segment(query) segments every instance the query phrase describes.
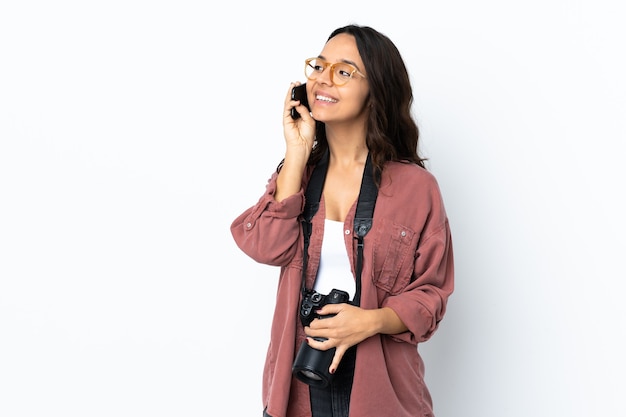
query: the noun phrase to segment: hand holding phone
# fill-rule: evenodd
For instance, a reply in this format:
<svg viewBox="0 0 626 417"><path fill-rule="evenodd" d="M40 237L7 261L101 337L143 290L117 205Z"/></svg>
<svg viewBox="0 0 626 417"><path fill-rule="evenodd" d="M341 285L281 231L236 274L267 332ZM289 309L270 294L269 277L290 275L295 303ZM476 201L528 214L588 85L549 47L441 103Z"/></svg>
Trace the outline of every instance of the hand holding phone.
<svg viewBox="0 0 626 417"><path fill-rule="evenodd" d="M299 100L301 104L305 106L306 108L310 110L309 107L307 94L306 87L306 83L300 85L295 87L292 89L291 98L293 100ZM297 110L296 111L295 107L291 109L291 117L295 120L301 117Z"/></svg>

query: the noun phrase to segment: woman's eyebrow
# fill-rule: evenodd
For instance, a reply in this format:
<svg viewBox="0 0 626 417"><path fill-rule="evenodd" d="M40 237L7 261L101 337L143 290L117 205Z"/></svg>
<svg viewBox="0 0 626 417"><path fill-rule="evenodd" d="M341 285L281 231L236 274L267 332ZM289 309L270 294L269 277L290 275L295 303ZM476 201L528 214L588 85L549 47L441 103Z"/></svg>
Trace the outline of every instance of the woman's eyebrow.
<svg viewBox="0 0 626 417"><path fill-rule="evenodd" d="M360 70L359 66L354 62L350 60L344 59L341 60L342 63L346 63L351 65L355 67ZM324 56L320 55L318 55L318 59L319 58L323 60L328 62L328 61Z"/></svg>

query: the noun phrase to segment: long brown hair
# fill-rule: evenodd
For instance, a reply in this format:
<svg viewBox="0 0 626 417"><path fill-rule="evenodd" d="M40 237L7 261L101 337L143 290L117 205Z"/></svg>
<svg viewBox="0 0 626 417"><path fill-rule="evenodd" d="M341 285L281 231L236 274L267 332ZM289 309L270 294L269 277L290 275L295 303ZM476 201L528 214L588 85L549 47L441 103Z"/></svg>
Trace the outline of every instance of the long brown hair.
<svg viewBox="0 0 626 417"><path fill-rule="evenodd" d="M403 60L395 44L385 35L368 26L349 25L333 30L327 41L340 34L345 33L354 36L358 49L366 70L370 91L368 102L369 114L367 129L366 144L370 152L376 174L380 174L385 163L389 161L411 162L425 168L425 158L420 157L418 147L419 129L411 114L413 96L409 76ZM310 165L316 164L328 148L324 123L316 121L316 143L309 160Z"/></svg>

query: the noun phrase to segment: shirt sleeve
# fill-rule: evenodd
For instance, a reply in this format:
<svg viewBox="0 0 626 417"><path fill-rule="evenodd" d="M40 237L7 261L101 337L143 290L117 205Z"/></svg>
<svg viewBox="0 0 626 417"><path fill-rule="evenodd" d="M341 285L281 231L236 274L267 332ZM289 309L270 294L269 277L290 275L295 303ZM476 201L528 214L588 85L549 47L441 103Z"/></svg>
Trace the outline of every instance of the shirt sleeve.
<svg viewBox="0 0 626 417"><path fill-rule="evenodd" d="M413 343L419 343L428 340L436 330L445 313L448 299L454 288L454 269L452 239L449 223L438 190L431 190L432 203L431 211L418 243L414 259L414 263L410 282L402 292L384 299L380 306L392 308L407 327L408 331L391 337L398 340Z"/></svg>
<svg viewBox="0 0 626 417"><path fill-rule="evenodd" d="M230 227L231 233L236 243L241 250L257 262L274 266L284 266L292 259L298 248L298 240L301 229L299 218L304 206L304 189L278 203L274 198L276 187L277 173L274 173L268 181L265 191L256 204L247 209L234 220Z"/></svg>

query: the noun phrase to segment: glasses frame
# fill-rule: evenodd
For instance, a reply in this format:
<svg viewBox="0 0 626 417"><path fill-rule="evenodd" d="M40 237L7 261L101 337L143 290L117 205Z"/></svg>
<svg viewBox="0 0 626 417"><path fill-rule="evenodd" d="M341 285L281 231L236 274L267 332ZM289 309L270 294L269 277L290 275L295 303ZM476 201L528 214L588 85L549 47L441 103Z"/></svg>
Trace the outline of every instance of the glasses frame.
<svg viewBox="0 0 626 417"><path fill-rule="evenodd" d="M311 80L315 80L328 68L330 68L330 79L333 84L337 86L342 86L348 83L354 76L355 73L364 78L367 77L361 72L353 65L345 62L340 62L331 64L323 59L318 57L306 58L305 63L304 72L307 79ZM334 78L334 70L337 65L344 65L352 68L349 78L343 83L337 83ZM312 78L307 75L307 68L311 66L310 64L312 60L317 60L324 63L322 71L316 77Z"/></svg>

